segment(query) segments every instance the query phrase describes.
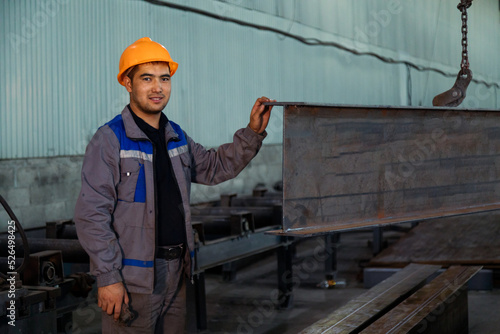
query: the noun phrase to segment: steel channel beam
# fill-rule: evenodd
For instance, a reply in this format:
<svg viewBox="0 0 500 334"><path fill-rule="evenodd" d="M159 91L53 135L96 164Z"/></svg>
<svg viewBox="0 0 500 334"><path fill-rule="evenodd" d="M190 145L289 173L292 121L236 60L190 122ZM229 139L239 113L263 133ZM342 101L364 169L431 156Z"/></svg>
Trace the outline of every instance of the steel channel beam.
<svg viewBox="0 0 500 334"><path fill-rule="evenodd" d="M192 217L199 216L224 215L230 215L242 213L247 212L251 212L254 218L254 222L255 228L258 228L275 225L281 225L281 218L279 220L275 220L275 215L277 208L272 206L254 207L250 206L242 207L232 207L234 206L226 207L219 206L217 207L192 207L191 210ZM281 217L281 211L279 216Z"/></svg>
<svg viewBox="0 0 500 334"><path fill-rule="evenodd" d="M426 333L430 334L453 333L468 333L468 311L466 282L481 270L482 266L451 266L451 267L396 306L360 333L364 334L373 333L392 333L396 334L411 333Z"/></svg>
<svg viewBox="0 0 500 334"><path fill-rule="evenodd" d="M268 196L266 197L240 197L242 198L236 197L231 199L231 206L250 206L248 207L257 206L274 206L283 204L281 198L274 196Z"/></svg>
<svg viewBox="0 0 500 334"><path fill-rule="evenodd" d="M266 230L264 229L241 237L227 238L214 242L203 245L199 245L196 250L196 272L201 272L207 269L229 262L233 261L269 250L280 246L284 244L281 237L266 234Z"/></svg>
<svg viewBox="0 0 500 334"><path fill-rule="evenodd" d="M435 218L475 213L500 209L500 112L493 110L468 110L464 109L383 107L316 105L281 102L273 105L282 105L284 109L283 156L283 230L275 232L290 235L313 235L378 225L418 221Z"/></svg>

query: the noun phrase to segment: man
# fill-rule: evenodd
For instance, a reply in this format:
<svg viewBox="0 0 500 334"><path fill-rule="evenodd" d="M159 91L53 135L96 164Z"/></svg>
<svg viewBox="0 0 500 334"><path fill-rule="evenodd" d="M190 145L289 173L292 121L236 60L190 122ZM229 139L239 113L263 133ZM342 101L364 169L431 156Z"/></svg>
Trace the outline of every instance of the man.
<svg viewBox="0 0 500 334"><path fill-rule="evenodd" d="M96 276L98 289L98 305L103 311L103 333L183 333L185 328L186 296L185 276L192 276L194 248L193 234L190 219L190 183L216 184L236 176L257 153L266 134L265 129L269 120L271 108L262 104L271 100L264 97L257 99L252 109L248 126L236 132L232 143L222 145L216 150L207 150L195 142L175 123L168 120L163 111L169 100L171 92L171 79L178 67L164 47L148 38L141 38L125 49L120 59L118 80L129 92L130 104L117 116L98 130L87 147L82 169L82 187L76 206L74 218L80 242L89 255L92 274Z"/></svg>

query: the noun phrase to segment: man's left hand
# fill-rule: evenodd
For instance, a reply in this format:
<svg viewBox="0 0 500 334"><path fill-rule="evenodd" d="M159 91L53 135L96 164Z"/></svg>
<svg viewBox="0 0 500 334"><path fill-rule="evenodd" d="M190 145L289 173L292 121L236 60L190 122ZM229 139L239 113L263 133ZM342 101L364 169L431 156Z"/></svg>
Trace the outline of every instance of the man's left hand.
<svg viewBox="0 0 500 334"><path fill-rule="evenodd" d="M252 130L258 134L262 134L265 130L269 122L272 106L266 106L262 104L265 102L276 102L276 100L271 100L266 97L262 97L257 99L252 109L250 117L250 121L249 125Z"/></svg>

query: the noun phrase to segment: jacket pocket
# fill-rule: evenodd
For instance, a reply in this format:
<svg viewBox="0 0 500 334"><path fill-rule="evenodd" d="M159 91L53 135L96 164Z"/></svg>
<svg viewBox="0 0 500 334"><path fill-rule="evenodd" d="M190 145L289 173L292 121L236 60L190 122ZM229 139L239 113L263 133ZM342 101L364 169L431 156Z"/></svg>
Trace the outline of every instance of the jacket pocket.
<svg viewBox="0 0 500 334"><path fill-rule="evenodd" d="M136 190L141 172L141 168L143 171L143 165L139 161L135 159L128 158L126 159L121 159L121 164L120 181L117 187L117 196L119 201L133 202L136 194Z"/></svg>
<svg viewBox="0 0 500 334"><path fill-rule="evenodd" d="M191 157L189 153L184 153L179 155L182 164L182 168L186 179L189 183L191 179Z"/></svg>

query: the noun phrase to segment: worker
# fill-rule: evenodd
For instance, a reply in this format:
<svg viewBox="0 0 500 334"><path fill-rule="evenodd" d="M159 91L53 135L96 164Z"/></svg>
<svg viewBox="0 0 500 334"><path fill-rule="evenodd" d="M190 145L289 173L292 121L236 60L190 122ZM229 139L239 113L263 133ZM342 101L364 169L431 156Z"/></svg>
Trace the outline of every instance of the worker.
<svg viewBox="0 0 500 334"><path fill-rule="evenodd" d="M120 114L98 129L86 149L82 170L82 184L74 215L79 241L90 257L91 272L96 278L98 290L98 305L103 311L102 327L103 333L183 333L185 329L186 309L186 277L193 277L194 243L190 212L190 182L213 185L237 176L258 152L265 137L272 107L263 103L275 101L264 97L258 98L251 109L249 124L234 134L233 142L208 150L191 139L179 125L169 120L163 111L171 96L172 78L178 68L165 47L145 36L124 49L119 64L118 82L129 92L130 101Z"/></svg>

